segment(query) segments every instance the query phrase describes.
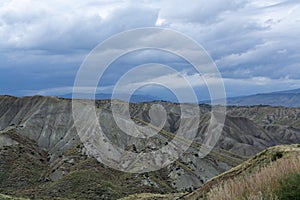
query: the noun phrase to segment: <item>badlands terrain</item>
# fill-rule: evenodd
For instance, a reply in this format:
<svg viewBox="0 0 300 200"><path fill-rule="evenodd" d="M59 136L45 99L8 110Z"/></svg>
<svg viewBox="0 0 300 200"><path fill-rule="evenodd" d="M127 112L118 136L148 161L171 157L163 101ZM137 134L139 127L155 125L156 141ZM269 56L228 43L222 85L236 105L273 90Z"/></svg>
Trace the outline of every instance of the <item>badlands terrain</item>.
<svg viewBox="0 0 300 200"><path fill-rule="evenodd" d="M34 199L53 199L57 198L70 199L112 199L127 198L135 199L141 197L131 195L142 194L147 197L147 193L153 199L200 198L201 188L206 188L213 178L227 171L239 166L250 158L272 146L287 144L300 144L300 108L294 108L263 106L227 106L227 114L222 133L214 149L204 158L199 157L199 152L202 148L203 138L209 123L211 106L203 104L198 105L201 113L195 139L187 151L175 162L157 171L142 173L129 173L117 171L97 161L85 147L78 135L74 123L72 113L72 103L71 99L37 96L20 98L9 96L0 96L0 192L5 199L10 196ZM147 140L135 138L126 134L118 128L112 116L110 100L97 100L95 104L97 116L104 132L114 144L124 149L138 153L152 151L161 147L173 139L180 124L180 109L179 104L161 101L145 103L130 103L130 114L136 123L143 125L150 123L149 110L154 103L163 106L167 112L167 119L161 131L156 135ZM272 158L272 153L268 158ZM152 162L156 162L155 157Z"/></svg>

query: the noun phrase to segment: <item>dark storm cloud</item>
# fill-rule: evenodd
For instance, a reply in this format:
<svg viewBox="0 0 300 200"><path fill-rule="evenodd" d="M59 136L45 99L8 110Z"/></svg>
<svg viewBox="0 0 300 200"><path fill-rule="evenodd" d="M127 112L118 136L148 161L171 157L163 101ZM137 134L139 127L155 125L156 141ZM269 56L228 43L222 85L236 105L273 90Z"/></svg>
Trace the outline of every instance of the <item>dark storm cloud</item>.
<svg viewBox="0 0 300 200"><path fill-rule="evenodd" d="M300 71L299 37L300 33L300 3L292 0L243 1L221 0L201 1L197 0L189 1L95 1L91 0L83 1L76 0L72 1L43 1L25 0L21 2L16 0L5 0L0 2L0 63L1 93L23 94L31 90L45 94L63 93L70 90L76 73L85 56L98 44L112 35L129 29L153 26L170 28L186 34L200 43L210 54L215 61L224 78L227 89L231 91L230 96L241 93L235 86L249 88L249 93L265 91L272 89L291 88L299 87ZM158 52L143 52L120 60L107 78L106 85L113 84L112 79L118 77L132 66L153 61L173 66L192 80L196 77L183 60ZM158 72L146 72L151 75ZM171 83L176 85L176 80ZM123 67L121 71L118 67ZM165 76L161 78L169 78Z"/></svg>

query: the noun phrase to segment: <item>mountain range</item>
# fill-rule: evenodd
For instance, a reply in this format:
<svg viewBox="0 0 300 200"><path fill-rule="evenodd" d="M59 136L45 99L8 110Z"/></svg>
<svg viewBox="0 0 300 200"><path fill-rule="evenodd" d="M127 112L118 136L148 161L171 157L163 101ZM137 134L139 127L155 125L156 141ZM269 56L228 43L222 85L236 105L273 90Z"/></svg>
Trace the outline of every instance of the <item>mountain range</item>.
<svg viewBox="0 0 300 200"><path fill-rule="evenodd" d="M290 90L273 92L269 93L262 93L251 95L246 96L230 97L227 98L227 105L245 106L264 105L274 106L295 107L300 107L300 89L296 89L294 90ZM130 96L130 102L133 103L151 102L157 100L170 101L175 103L179 103L175 99L171 99L163 98L156 96L145 94L134 94ZM112 94L106 93L99 93L95 95L95 99L100 100L112 99ZM127 94L119 94L114 97L120 100L126 100ZM63 95L58 96L64 98L72 98L72 94L67 94ZM209 104L211 101L199 101L199 103L204 103Z"/></svg>
<svg viewBox="0 0 300 200"><path fill-rule="evenodd" d="M154 101L160 98L151 95L141 94L135 94L131 95L125 94L116 94L115 93L114 98L125 101L128 96L130 96L130 101L131 103L148 102ZM100 100L104 100L111 99L113 95L109 93L99 93L95 94L95 99ZM68 93L70 94L61 95L58 97L65 98L72 98L72 93ZM83 94L79 96L82 96L84 99L85 95Z"/></svg>
<svg viewBox="0 0 300 200"><path fill-rule="evenodd" d="M248 106L255 105L266 105L275 106L296 107L300 107L300 89L294 89L296 90L278 91L279 92L265 93L246 96L228 98L227 101L228 105Z"/></svg>

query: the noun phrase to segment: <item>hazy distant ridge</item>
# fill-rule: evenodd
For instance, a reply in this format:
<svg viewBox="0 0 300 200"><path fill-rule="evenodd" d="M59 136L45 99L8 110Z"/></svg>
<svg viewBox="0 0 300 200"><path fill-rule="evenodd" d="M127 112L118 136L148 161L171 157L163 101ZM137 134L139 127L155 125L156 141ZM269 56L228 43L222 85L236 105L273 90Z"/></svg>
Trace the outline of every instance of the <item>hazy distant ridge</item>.
<svg viewBox="0 0 300 200"><path fill-rule="evenodd" d="M247 96L238 97L228 98L227 104L230 105L244 106L257 105L267 105L274 106L295 107L300 107L300 89L296 89L294 90L282 91L276 92L259 94Z"/></svg>

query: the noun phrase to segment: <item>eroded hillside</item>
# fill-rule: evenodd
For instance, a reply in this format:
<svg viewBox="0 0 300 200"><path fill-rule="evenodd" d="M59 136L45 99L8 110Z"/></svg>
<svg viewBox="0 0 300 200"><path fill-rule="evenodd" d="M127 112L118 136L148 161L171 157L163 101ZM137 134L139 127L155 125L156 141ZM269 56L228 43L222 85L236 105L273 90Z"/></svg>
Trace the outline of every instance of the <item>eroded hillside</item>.
<svg viewBox="0 0 300 200"><path fill-rule="evenodd" d="M206 105L199 105L201 116L196 138L189 149L174 163L158 171L140 174L128 174L111 169L95 160L81 142L75 129L71 110L71 100L40 96L19 98L7 96L0 96L0 128L1 132L0 151L1 160L0 167L0 193L9 194L25 197L46 197L51 198L58 197L71 198L112 199L124 197L132 194L149 192L154 193L169 193L190 191L201 186L213 177L241 163L247 158L268 147L280 144L300 143L300 136L299 123L300 109L275 107L228 107L227 116L222 134L214 150L204 158L199 158L198 152L202 148L201 144L210 119L210 107ZM129 136L119 129L113 119L109 101L96 101L96 110L99 122L103 127L104 132L108 137L115 144L125 149L134 151L138 153L159 148L164 145L173 138L180 124L180 105L167 102L154 102L160 104L167 110L167 120L161 132L148 140L137 139ZM153 103L138 103L130 105L131 116L136 123L145 124L150 122L149 110Z"/></svg>

